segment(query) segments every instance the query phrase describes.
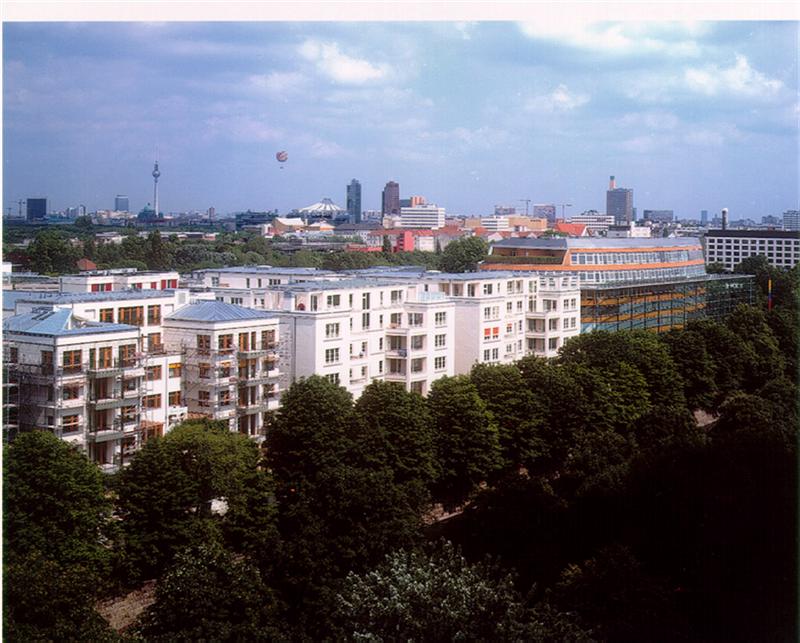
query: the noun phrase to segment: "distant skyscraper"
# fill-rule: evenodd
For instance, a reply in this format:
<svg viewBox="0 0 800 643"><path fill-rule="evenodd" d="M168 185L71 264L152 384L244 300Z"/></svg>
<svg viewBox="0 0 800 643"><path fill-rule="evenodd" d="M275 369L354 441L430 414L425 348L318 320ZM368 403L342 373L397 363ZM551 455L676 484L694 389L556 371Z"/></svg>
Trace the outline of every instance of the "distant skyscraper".
<svg viewBox="0 0 800 643"><path fill-rule="evenodd" d="M633 222L634 218L633 199L633 189L617 188L614 176L610 176L609 188L607 192L607 201L606 214L614 216L616 225L628 225Z"/></svg>
<svg viewBox="0 0 800 643"><path fill-rule="evenodd" d="M346 206L348 214L348 218L351 223L361 223L362 218L361 197L361 186L360 182L353 178L346 190Z"/></svg>
<svg viewBox="0 0 800 643"><path fill-rule="evenodd" d="M701 210L700 217L700 225L703 226L707 226L708 224L708 211L706 210Z"/></svg>
<svg viewBox="0 0 800 643"><path fill-rule="evenodd" d="M382 193L382 215L396 215L400 214L399 183L392 181L388 181Z"/></svg>
<svg viewBox="0 0 800 643"><path fill-rule="evenodd" d="M128 212L129 210L129 199L127 195L117 195L115 199L115 211Z"/></svg>
<svg viewBox="0 0 800 643"><path fill-rule="evenodd" d="M154 208L155 218L159 218L158 188L158 180L161 174L158 165L157 159L154 164L154 168L152 172L152 175L154 179Z"/></svg>
<svg viewBox="0 0 800 643"><path fill-rule="evenodd" d="M47 198L28 198L26 201L26 207L27 221L36 221L45 219L47 214Z"/></svg>
<svg viewBox="0 0 800 643"><path fill-rule="evenodd" d="M548 226L553 226L556 222L556 206L553 204L533 204L532 218L543 218L547 220Z"/></svg>

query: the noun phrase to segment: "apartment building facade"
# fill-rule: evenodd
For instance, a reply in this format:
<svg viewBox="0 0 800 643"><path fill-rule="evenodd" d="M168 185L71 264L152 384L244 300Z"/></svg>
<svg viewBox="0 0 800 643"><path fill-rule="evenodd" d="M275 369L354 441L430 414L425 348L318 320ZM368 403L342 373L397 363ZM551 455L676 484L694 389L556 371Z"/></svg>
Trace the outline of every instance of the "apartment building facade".
<svg viewBox="0 0 800 643"><path fill-rule="evenodd" d="M169 351L183 356L183 391L189 417L204 417L227 422L230 429L261 440L264 436L269 412L278 408L280 391L279 342L279 318L271 313L216 301L198 301L187 305L166 316L163 321L167 347Z"/></svg>
<svg viewBox="0 0 800 643"><path fill-rule="evenodd" d="M179 282L179 273L175 271L138 271L134 269L113 269L88 271L78 274L59 276L59 289L62 293L75 292L106 292L130 290L165 290L178 288Z"/></svg>

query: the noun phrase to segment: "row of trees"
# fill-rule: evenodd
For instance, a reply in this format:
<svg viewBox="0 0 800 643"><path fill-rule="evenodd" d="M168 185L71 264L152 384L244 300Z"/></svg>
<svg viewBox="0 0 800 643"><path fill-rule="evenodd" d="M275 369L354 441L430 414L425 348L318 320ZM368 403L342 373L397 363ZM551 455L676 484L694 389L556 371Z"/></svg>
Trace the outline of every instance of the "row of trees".
<svg viewBox="0 0 800 643"><path fill-rule="evenodd" d="M261 265L312 267L335 270L366 268L379 265L417 265L449 272L462 272L476 269L478 263L487 255L488 245L483 239L470 237L450 243L443 251L437 247L437 252L414 251L393 253L390 249L377 253L301 250L291 253L276 248L271 240L249 234L220 233L218 239L212 242L164 238L157 229L144 238L139 237L134 229L130 229L120 244L96 244L92 231L77 233L77 244L69 240L74 237L68 232L50 227L39 231L26 250L7 246L5 255L13 262L41 274L61 274L75 272L77 259L85 257L97 263L100 268L135 267L141 269L168 269L186 272L196 269L248 265Z"/></svg>
<svg viewBox="0 0 800 643"><path fill-rule="evenodd" d="M470 374L436 381L427 399L389 383L373 382L355 403L346 391L317 376L294 383L285 393L262 452L247 438L210 422L190 422L147 444L105 490L100 474L85 459L48 433L25 434L8 447L4 458L5 546L6 599L5 634L19 638L101 638L115 636L93 610L92 600L158 577L156 596L132 632L148 640L318 638L561 640L784 640L793 635L796 487L797 372L783 357L792 338L775 331L781 305L772 312L740 306L725 324L702 320L663 336L642 332L594 333L573 338L554 361L528 357L513 365L477 365ZM434 505L465 510L442 523L432 519ZM717 419L702 429L692 416L700 408Z"/></svg>

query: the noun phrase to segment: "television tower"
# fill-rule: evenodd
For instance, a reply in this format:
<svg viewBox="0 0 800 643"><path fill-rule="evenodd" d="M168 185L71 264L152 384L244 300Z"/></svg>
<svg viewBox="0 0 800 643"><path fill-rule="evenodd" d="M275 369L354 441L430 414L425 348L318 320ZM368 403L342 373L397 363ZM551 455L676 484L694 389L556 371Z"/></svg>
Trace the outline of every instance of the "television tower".
<svg viewBox="0 0 800 643"><path fill-rule="evenodd" d="M159 216L158 193L158 180L161 174L159 170L158 163L157 159L154 164L154 168L152 172L152 175L154 179L154 198L155 218L157 219Z"/></svg>

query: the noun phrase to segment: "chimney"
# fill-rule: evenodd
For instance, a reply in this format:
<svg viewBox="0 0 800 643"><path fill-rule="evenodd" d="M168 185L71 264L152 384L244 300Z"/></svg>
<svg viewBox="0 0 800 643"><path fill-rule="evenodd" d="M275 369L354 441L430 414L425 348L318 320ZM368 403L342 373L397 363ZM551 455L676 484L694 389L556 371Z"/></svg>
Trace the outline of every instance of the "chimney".
<svg viewBox="0 0 800 643"><path fill-rule="evenodd" d="M721 213L722 217L722 230L727 230L728 218L728 208L723 208Z"/></svg>
<svg viewBox="0 0 800 643"><path fill-rule="evenodd" d="M611 175L609 181L609 189L612 190L616 189L615 179L615 175Z"/></svg>

